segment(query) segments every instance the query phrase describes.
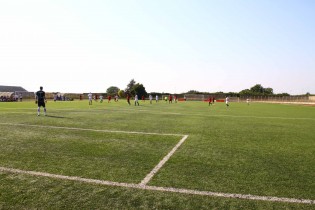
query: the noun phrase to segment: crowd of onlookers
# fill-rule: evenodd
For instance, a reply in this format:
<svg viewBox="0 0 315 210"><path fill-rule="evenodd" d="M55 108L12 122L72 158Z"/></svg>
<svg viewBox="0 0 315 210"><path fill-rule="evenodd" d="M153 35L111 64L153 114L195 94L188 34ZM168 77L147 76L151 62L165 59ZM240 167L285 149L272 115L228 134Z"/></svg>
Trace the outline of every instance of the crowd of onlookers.
<svg viewBox="0 0 315 210"><path fill-rule="evenodd" d="M4 96L0 96L0 102L18 102L18 101L22 102L22 95L20 94L21 95L10 96L12 97Z"/></svg>

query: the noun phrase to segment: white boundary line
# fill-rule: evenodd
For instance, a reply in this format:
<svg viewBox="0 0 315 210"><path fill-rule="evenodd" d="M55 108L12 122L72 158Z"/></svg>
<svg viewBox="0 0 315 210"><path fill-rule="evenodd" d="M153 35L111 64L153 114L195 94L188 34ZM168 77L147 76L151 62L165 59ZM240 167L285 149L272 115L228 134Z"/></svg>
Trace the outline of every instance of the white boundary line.
<svg viewBox="0 0 315 210"><path fill-rule="evenodd" d="M229 115L212 115L194 114L190 114L184 113L186 114L181 113L163 112L156 112L149 110L143 109L141 110L136 110L139 111L150 111L150 114L160 114L171 115L188 116L192 116L211 117L224 117L241 118L245 118L264 119L271 119L290 120L309 120L314 121L315 119L315 118L311 118L295 117L297 118L291 117L280 117L274 116L276 117L270 116L253 116ZM127 112L131 110L129 109L121 109L117 110L111 109L111 111ZM50 109L53 110L65 110L69 111L74 110L78 110L76 109ZM104 111L101 109L95 108L97 109L93 109L93 111ZM76 112L89 112L90 114L90 111L82 110ZM20 114L20 112L4 112L7 113L16 113ZM3 108L6 109L21 109L19 108ZM26 109L30 109L35 110L34 108L25 108L22 110Z"/></svg>
<svg viewBox="0 0 315 210"><path fill-rule="evenodd" d="M39 127L48 128L59 129L78 130L88 131L101 132L121 133L149 135L159 135L163 136L167 135L178 136L183 136L183 137L175 146L153 169L141 182L140 184L143 186L147 184L158 171L170 158L188 137L188 135L172 134L147 133L143 132L120 131L103 130L87 129L82 128L64 127L54 126L34 125L21 124L11 123L0 123L0 125L19 126Z"/></svg>
<svg viewBox="0 0 315 210"><path fill-rule="evenodd" d="M158 171L170 158L176 151L181 145L188 137L188 135L185 135L171 151L166 155L146 177L141 181L140 185L144 186L145 185L147 184Z"/></svg>
<svg viewBox="0 0 315 210"><path fill-rule="evenodd" d="M58 126L40 125L24 124L16 123L0 123L0 125L20 126L37 127L44 128L63 129L72 130L91 131L98 132L115 133L119 133L136 134L151 135L170 136L185 136L182 134L178 134L160 133L140 132L134 131L126 131L104 130L94 129L82 128L68 127Z"/></svg>
<svg viewBox="0 0 315 210"><path fill-rule="evenodd" d="M306 204L310 204L315 205L315 200L305 199L288 198L267 196L260 196L247 194L247 195L243 194L221 193L220 192L202 191L177 188L165 187L149 186L145 185L115 182L102 180L91 179L83 178L75 176L67 176L47 173L32 171L28 171L4 167L0 167L0 171L5 172L30 175L35 176L48 177L58 179L74 181L79 181L79 182L95 184L110 186L114 186L139 189L155 191L170 192L186 194L193 195L210 196L214 197L233 198L252 200L256 200L276 202L295 203Z"/></svg>

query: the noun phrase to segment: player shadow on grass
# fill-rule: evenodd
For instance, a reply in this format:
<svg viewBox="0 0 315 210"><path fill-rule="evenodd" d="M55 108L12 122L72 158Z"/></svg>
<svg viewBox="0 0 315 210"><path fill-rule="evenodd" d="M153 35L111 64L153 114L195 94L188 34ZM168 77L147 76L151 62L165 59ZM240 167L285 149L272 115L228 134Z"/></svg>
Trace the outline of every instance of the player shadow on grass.
<svg viewBox="0 0 315 210"><path fill-rule="evenodd" d="M65 118L70 119L72 118L60 116L48 115L46 115L46 117L56 118L60 118L62 119Z"/></svg>

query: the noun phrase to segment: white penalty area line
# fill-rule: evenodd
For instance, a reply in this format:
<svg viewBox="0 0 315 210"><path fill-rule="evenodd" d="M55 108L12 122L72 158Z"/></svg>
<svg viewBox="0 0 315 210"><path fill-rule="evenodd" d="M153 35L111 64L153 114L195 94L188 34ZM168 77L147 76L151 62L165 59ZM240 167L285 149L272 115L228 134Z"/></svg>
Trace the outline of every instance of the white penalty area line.
<svg viewBox="0 0 315 210"><path fill-rule="evenodd" d="M41 125L24 124L16 123L0 123L0 125L19 126L36 127L43 128L62 129L71 130L90 131L98 132L113 133L117 133L134 134L151 135L170 136L186 136L182 134L158 133L148 132L129 131L107 130L92 129L84 128L66 127L61 126L57 126Z"/></svg>
<svg viewBox="0 0 315 210"><path fill-rule="evenodd" d="M189 116L208 117L221 117L240 118L245 118L264 119L270 119L289 120L308 120L315 121L315 118L311 118L295 117L286 117L268 116L258 116L234 115L215 114L211 115L204 114L190 113L192 114L186 113L175 113L171 112L155 111L150 111L150 114L161 115L159 114L168 115L172 115L185 116ZM121 110L114 110L116 111L120 111L121 113ZM150 110L145 110L148 111ZM128 111L130 111L129 109Z"/></svg>
<svg viewBox="0 0 315 210"><path fill-rule="evenodd" d="M170 158L176 151L184 142L188 137L188 135L185 135L176 145L155 167L141 182L140 185L146 185L152 178L160 169Z"/></svg>
<svg viewBox="0 0 315 210"><path fill-rule="evenodd" d="M38 125L29 125L25 124L5 123L0 123L0 125L20 126L38 127L45 128L63 129L74 130L80 130L87 131L102 132L121 133L136 134L155 135L159 135L163 136L167 135L178 136L183 136L182 138L166 156L161 160L145 178L141 181L140 185L145 186L153 177L163 166L184 142L188 137L188 135L172 134L147 133L143 132L139 132L119 131L102 130L88 129L79 128L67 127L50 126Z"/></svg>
<svg viewBox="0 0 315 210"><path fill-rule="evenodd" d="M209 196L213 197L232 198L252 200L269 201L274 202L295 203L306 204L310 204L315 205L315 200L303 199L289 198L266 196L260 196L247 194L237 194L216 192L206 191L202 191L186 189L167 187L161 187L138 184L124 183L101 180L83 178L75 176L67 176L47 173L41 172L32 171L28 171L4 167L0 167L0 171L5 172L30 175L34 176L47 177L51 178L58 179L73 181L110 186L115 186L128 188L139 189L154 191L169 192L186 194L193 195Z"/></svg>

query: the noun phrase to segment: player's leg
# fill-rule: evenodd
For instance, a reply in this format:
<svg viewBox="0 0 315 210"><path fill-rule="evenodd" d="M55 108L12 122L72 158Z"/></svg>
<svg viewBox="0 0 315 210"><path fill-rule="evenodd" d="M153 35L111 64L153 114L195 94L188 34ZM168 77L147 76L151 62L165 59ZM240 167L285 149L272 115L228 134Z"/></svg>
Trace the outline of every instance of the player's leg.
<svg viewBox="0 0 315 210"><path fill-rule="evenodd" d="M44 116L46 116L46 108L45 103L44 101L42 105L44 109Z"/></svg>

